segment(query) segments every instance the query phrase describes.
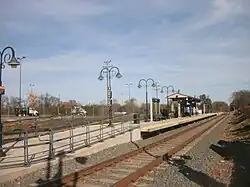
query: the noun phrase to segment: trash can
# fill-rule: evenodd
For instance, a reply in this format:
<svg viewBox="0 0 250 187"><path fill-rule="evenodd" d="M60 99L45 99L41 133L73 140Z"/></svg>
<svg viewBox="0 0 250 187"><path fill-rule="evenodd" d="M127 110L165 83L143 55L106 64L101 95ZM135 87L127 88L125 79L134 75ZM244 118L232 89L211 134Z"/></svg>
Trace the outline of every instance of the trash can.
<svg viewBox="0 0 250 187"><path fill-rule="evenodd" d="M139 124L140 122L139 116L140 117L138 113L135 113L133 116L134 124Z"/></svg>

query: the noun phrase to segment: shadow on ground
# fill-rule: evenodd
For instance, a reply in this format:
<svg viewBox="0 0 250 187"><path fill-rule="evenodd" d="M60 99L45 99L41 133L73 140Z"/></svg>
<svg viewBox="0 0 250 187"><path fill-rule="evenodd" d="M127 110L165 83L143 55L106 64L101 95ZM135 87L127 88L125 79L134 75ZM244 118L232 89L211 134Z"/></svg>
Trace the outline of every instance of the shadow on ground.
<svg viewBox="0 0 250 187"><path fill-rule="evenodd" d="M191 156L187 156L183 155L180 159L171 158L166 160L169 164L177 167L179 172L184 176L191 181L192 181L200 186L207 187L223 187L227 185L217 181L208 175L200 171L198 171L186 165L186 160L191 160Z"/></svg>
<svg viewBox="0 0 250 187"><path fill-rule="evenodd" d="M63 158L66 156L65 152L62 152L58 155L59 159L59 163L56 169L57 169L57 173L52 177L51 178L52 172L53 174L51 160L48 160L47 163L47 167L46 178L44 179L41 178L36 181L35 182L40 185L46 187L44 186L58 187L62 186L63 182L62 180L63 172ZM78 172L75 172L74 175L72 182L70 186L72 187L76 187L78 178ZM87 158L85 157L76 157L75 160L77 162L84 165L87 161Z"/></svg>
<svg viewBox="0 0 250 187"><path fill-rule="evenodd" d="M161 156L159 155L155 155L153 154L143 146L144 147L139 146L136 142L132 141L130 142L135 145L137 149L138 149L142 148L144 152L150 156L155 157L153 158L157 158Z"/></svg>
<svg viewBox="0 0 250 187"><path fill-rule="evenodd" d="M226 160L232 160L234 164L233 171L229 187L249 187L250 185L250 125L249 123L244 125L241 124L240 128L237 129L230 132L233 135L238 137L239 138L233 141L226 141L220 140L217 144L217 145L212 144L210 147L211 149L222 157Z"/></svg>

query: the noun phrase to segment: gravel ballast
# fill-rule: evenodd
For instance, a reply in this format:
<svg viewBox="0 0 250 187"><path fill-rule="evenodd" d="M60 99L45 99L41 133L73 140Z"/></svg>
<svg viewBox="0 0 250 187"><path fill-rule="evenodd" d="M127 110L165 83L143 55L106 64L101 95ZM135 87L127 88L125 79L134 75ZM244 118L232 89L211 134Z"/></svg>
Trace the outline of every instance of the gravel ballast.
<svg viewBox="0 0 250 187"><path fill-rule="evenodd" d="M8 181L0 185L1 186L9 186L13 187L20 186L28 186L28 184L36 182L40 182L45 181L49 178L54 178L52 177L68 174L83 168L96 164L100 162L117 156L146 145L159 140L166 136L180 131L188 127L186 126L181 128L180 128L170 131L164 133L158 136L153 137L145 140L139 140L135 142L131 142L122 144L112 147L106 149L94 154L85 157L69 158L67 156L63 158L61 158L62 171L58 171L58 164L51 166L50 167L50 177L48 177L48 172L46 168L37 170L29 174L24 175L19 177L14 180ZM59 164L61 163L58 160Z"/></svg>
<svg viewBox="0 0 250 187"><path fill-rule="evenodd" d="M144 185L146 184L151 187L165 187L163 186L172 187L198 187L202 186L207 187L218 187L227 186L230 182L230 175L216 175L214 171L215 168L218 168L218 164L224 159L222 157L209 148L211 144L216 144L220 137L228 126L228 123L222 123L214 128L209 134L205 136L190 150L182 157L177 159L172 159L167 163L162 164L156 169L138 181L135 185ZM147 178L152 179L154 180L147 180Z"/></svg>

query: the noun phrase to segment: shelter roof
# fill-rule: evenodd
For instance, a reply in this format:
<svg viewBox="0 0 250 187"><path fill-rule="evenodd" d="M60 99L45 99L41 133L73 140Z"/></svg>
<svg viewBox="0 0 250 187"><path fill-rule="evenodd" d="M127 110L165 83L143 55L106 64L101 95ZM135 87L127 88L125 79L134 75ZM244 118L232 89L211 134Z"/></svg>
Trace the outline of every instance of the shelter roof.
<svg viewBox="0 0 250 187"><path fill-rule="evenodd" d="M183 99L194 100L198 102L201 100L199 98L195 98L195 97L180 93L172 93L174 94L170 94L168 97L168 99Z"/></svg>

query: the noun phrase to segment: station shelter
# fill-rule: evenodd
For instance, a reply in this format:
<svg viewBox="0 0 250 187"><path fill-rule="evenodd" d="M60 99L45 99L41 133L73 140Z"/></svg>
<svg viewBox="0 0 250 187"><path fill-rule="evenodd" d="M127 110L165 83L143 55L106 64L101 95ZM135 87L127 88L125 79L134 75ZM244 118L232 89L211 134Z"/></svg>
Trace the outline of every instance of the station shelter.
<svg viewBox="0 0 250 187"><path fill-rule="evenodd" d="M170 113L169 113L172 118L175 117L180 117L196 115L198 114L198 109L197 105L201 102L200 99L180 93L174 93L166 97L170 105Z"/></svg>

